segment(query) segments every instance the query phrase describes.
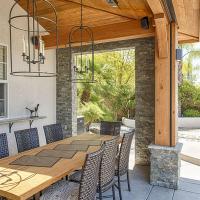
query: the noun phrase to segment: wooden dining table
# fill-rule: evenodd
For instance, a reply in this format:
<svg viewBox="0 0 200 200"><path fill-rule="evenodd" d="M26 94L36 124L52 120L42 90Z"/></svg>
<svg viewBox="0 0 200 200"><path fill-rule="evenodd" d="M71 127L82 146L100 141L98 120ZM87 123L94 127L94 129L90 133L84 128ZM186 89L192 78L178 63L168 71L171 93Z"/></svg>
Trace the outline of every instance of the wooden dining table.
<svg viewBox="0 0 200 200"><path fill-rule="evenodd" d="M56 142L40 147L12 156L5 158L0 160L0 196L5 197L10 200L26 200L48 187L52 184L56 182L65 177L74 171L81 168L83 166L85 159L87 153L96 151L100 146L89 146L88 151L78 151L72 158L68 159L61 159L55 164L51 167L37 167L31 166L11 165L12 162L21 157L25 155L36 155L44 149L54 149L57 145L62 144L69 144L75 140L99 140L104 141L112 139L112 136L106 135L101 135L89 133L85 133L75 136Z"/></svg>

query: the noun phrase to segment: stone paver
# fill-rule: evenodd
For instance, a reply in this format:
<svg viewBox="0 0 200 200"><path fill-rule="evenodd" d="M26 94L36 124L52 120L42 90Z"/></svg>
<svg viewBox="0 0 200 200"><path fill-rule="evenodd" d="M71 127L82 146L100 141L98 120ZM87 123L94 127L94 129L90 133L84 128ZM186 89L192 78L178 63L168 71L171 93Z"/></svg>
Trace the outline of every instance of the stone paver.
<svg viewBox="0 0 200 200"><path fill-rule="evenodd" d="M179 190L177 192L176 190L173 198L173 200L200 200L200 194L193 193Z"/></svg>
<svg viewBox="0 0 200 200"><path fill-rule="evenodd" d="M170 200L172 199L174 194L174 190L172 189L163 188L158 186L157 186L153 187L153 188L149 196L148 200Z"/></svg>
<svg viewBox="0 0 200 200"><path fill-rule="evenodd" d="M130 170L131 186L131 192L128 192L127 183L122 181L123 200L200 200L200 181L189 178L188 179L189 175L187 175L187 178L181 178L180 181L180 189L178 190L169 189L162 187L157 186L153 186L149 184L149 167L143 166L137 166L139 165L135 166L133 170ZM184 162L183 163L183 164L185 172L187 172L185 169L187 165L189 170L193 169L191 165ZM116 188L116 200L119 200L118 192ZM105 194L107 195L111 194L111 190ZM198 173L197 170L196 173Z"/></svg>

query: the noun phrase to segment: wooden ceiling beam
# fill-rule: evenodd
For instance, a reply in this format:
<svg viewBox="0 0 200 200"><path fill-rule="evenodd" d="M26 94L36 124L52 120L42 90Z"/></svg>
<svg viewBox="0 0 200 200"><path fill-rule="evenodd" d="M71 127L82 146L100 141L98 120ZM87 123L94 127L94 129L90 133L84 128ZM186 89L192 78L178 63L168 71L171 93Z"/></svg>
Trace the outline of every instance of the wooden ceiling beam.
<svg viewBox="0 0 200 200"><path fill-rule="evenodd" d="M138 20L130 20L130 21L108 25L101 26L92 28L94 36L95 43L106 42L129 39L139 38L150 37L155 35L155 31L153 27L149 29L145 29L141 28L140 21ZM45 41L45 46L48 48L54 48L56 43L55 39L52 34L47 36L42 37ZM59 46L62 47L66 45L69 32L61 33L63 34L59 36ZM83 41L87 40L85 36L83 34ZM77 41L79 37L77 34ZM76 38L73 39L76 40Z"/></svg>
<svg viewBox="0 0 200 200"><path fill-rule="evenodd" d="M192 41L191 42L195 41L196 42L200 40L200 1L198 0L189 0L191 1L185 0L172 0L172 1L177 18L179 30L178 31L180 35L179 40L180 43L188 42ZM197 40L194 38L198 38Z"/></svg>
<svg viewBox="0 0 200 200"><path fill-rule="evenodd" d="M160 0L147 0L148 3L154 15L155 27L158 49L158 53L160 58L167 58L168 56L168 41L167 30L167 26L168 22L166 18L165 11L162 4Z"/></svg>
<svg viewBox="0 0 200 200"><path fill-rule="evenodd" d="M148 3L150 8L151 8L152 11L154 15L162 13L164 13L163 7L160 1L161 0L147 0Z"/></svg>

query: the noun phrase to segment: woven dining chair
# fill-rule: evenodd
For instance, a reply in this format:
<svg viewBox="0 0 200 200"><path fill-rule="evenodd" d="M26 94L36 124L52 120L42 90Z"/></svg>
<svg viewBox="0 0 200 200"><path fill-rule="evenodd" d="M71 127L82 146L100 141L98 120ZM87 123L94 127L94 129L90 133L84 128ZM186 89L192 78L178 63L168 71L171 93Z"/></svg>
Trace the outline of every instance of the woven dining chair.
<svg viewBox="0 0 200 200"><path fill-rule="evenodd" d="M131 133L125 133L123 136L123 137L119 153L117 159L115 174L116 177L117 175L118 181L118 185L117 185L119 192L120 199L122 199L121 184L121 176L127 175L128 190L131 191L130 185L129 172L129 168L128 170L129 164L129 159L131 147L132 142L133 138L134 132L129 132Z"/></svg>
<svg viewBox="0 0 200 200"><path fill-rule="evenodd" d="M8 146L7 136L6 133L1 133L0 136L0 159L6 157L10 156L9 155L9 151Z"/></svg>
<svg viewBox="0 0 200 200"><path fill-rule="evenodd" d="M9 152L8 145L7 137L6 133L1 133L0 136L0 159L4 158L9 156ZM0 200L6 200L5 198L0 196Z"/></svg>
<svg viewBox="0 0 200 200"><path fill-rule="evenodd" d="M110 140L104 142L105 146L104 154L103 155L101 164L100 168L99 179L99 183L97 188L97 192L99 195L99 199L101 200L103 199L103 195L101 195L112 188L112 192L113 200L115 200L115 184L116 182L114 178L115 176L115 167L117 151L118 147L119 137L115 137L114 139ZM69 176L69 179L70 181L79 182L82 174L82 170L80 170ZM106 198L110 196L105 196Z"/></svg>
<svg viewBox="0 0 200 200"><path fill-rule="evenodd" d="M54 124L43 126L44 131L46 139L46 142L47 144L58 141L63 139L63 132L62 127L60 123L56 123L58 124Z"/></svg>
<svg viewBox="0 0 200 200"><path fill-rule="evenodd" d="M100 126L100 134L105 135L111 135L116 136L120 135L121 123L122 122L113 122L105 121L101 121Z"/></svg>
<svg viewBox="0 0 200 200"><path fill-rule="evenodd" d="M38 132L37 128L32 128L28 129L20 130L14 132L16 140L18 151L19 153L25 151L35 148L39 147L39 139Z"/></svg>
<svg viewBox="0 0 200 200"><path fill-rule="evenodd" d="M84 166L83 167L83 174L82 172L80 183L78 183L62 180L54 184L44 191L43 195L40 198L40 200L95 200L96 198L96 191L97 185L99 178L99 170L104 150L104 146L103 144L99 151L97 151L93 153L87 154Z"/></svg>

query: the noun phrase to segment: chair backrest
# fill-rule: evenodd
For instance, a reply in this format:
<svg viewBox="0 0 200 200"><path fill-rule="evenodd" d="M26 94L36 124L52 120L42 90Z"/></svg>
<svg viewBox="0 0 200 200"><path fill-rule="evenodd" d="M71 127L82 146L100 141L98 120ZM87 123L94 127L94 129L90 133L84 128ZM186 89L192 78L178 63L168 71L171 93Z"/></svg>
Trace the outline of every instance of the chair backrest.
<svg viewBox="0 0 200 200"><path fill-rule="evenodd" d="M105 121L101 121L100 130L100 134L105 135L111 135L116 136L120 135L121 123L122 122L113 122Z"/></svg>
<svg viewBox="0 0 200 200"><path fill-rule="evenodd" d="M56 124L47 125L43 127L46 139L47 144L57 141L62 140L63 138L63 134L62 127L60 123Z"/></svg>
<svg viewBox="0 0 200 200"><path fill-rule="evenodd" d="M37 128L31 128L29 129L19 130L14 132L17 144L18 150L19 153L24 151L39 147L39 139L38 132Z"/></svg>
<svg viewBox="0 0 200 200"><path fill-rule="evenodd" d="M8 144L7 137L6 133L2 133L1 135L0 133L0 159L5 157L9 156Z"/></svg>
<svg viewBox="0 0 200 200"><path fill-rule="evenodd" d="M120 175L124 175L127 172L129 163L129 158L131 147L133 137L134 133L135 132L131 132L129 133L125 133L123 137L120 149L118 161L118 170Z"/></svg>
<svg viewBox="0 0 200 200"><path fill-rule="evenodd" d="M96 195L96 190L99 179L99 171L100 165L102 158L104 150L104 146L103 144L99 151L97 151L93 153L87 154L85 162L83 169L83 172L81 177L79 193L79 200L94 200Z"/></svg>
<svg viewBox="0 0 200 200"><path fill-rule="evenodd" d="M115 137L114 139L110 140L104 142L105 146L105 149L103 154L102 161L100 168L100 178L99 187L102 188L110 183L114 180L115 172L116 157L118 149L119 139L119 137Z"/></svg>

